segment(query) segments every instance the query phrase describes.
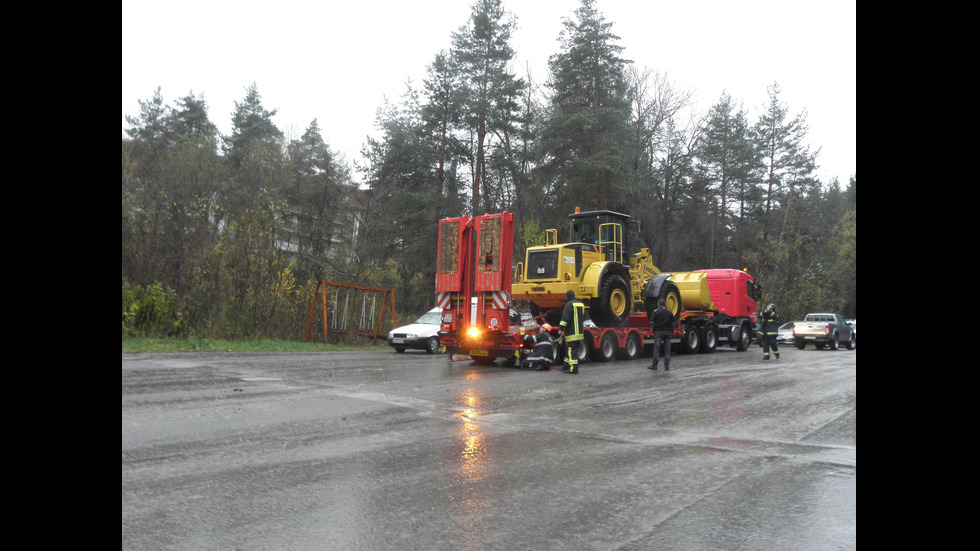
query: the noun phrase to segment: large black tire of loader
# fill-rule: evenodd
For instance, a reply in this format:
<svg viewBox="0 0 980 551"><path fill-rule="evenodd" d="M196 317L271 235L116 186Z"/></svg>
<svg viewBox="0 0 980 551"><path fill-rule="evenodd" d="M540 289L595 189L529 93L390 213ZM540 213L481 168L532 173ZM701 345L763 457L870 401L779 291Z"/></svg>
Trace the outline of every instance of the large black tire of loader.
<svg viewBox="0 0 980 551"><path fill-rule="evenodd" d="M675 324L679 321L681 312L683 309L680 292L676 284L672 281L666 281L661 288L658 299L664 299L666 308L673 314L673 321Z"/></svg>
<svg viewBox="0 0 980 551"><path fill-rule="evenodd" d="M592 300L592 319L598 326L623 327L626 323L632 311L632 302L630 289L627 281L618 275L609 275L602 283L598 299Z"/></svg>

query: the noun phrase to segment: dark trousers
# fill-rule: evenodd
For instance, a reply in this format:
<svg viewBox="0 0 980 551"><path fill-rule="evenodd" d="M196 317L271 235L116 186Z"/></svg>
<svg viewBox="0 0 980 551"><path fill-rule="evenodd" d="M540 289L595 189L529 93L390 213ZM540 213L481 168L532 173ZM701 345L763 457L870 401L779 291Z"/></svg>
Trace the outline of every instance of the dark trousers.
<svg viewBox="0 0 980 551"><path fill-rule="evenodd" d="M672 335L672 331L655 331L654 334L653 357L652 365L657 367L662 346L663 351L664 361L665 368L669 368L671 352L671 344L670 340Z"/></svg>
<svg viewBox="0 0 980 551"><path fill-rule="evenodd" d="M779 353L778 349L777 338L778 334L766 334L762 336L762 340L764 351L764 357L768 358L770 354L770 348L775 354Z"/></svg>

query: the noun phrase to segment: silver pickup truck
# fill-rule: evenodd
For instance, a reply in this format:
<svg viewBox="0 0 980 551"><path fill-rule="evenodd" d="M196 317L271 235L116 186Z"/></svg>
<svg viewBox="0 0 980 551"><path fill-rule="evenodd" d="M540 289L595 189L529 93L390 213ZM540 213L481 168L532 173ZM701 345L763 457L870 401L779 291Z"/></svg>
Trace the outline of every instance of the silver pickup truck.
<svg viewBox="0 0 980 551"><path fill-rule="evenodd" d="M830 350L837 350L843 341L848 349L854 349L856 345L856 332L839 314L825 313L812 313L806 315L804 321L794 322L793 337L796 347L801 350L805 348L806 344L812 344L818 349L822 349L829 344Z"/></svg>

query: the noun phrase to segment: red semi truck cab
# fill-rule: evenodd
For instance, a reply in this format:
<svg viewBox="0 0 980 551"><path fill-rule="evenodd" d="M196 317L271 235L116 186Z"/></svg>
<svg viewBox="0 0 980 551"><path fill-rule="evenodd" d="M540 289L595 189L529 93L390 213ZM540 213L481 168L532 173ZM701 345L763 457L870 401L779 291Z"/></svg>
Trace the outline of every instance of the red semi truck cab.
<svg viewBox="0 0 980 551"><path fill-rule="evenodd" d="M750 274L746 271L731 269L694 270L705 273L711 298L717 310L721 313L733 318L741 318L748 317L754 326L757 320L757 304L756 299L758 295L756 283Z"/></svg>

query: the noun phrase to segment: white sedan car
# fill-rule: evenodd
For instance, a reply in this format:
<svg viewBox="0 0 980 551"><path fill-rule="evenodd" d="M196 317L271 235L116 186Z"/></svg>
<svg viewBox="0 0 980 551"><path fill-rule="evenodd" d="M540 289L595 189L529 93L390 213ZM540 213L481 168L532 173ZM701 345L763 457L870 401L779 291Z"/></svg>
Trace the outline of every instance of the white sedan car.
<svg viewBox="0 0 980 551"><path fill-rule="evenodd" d="M387 343L394 348L396 353L403 353L407 349L421 349L430 354L438 353L441 349L438 332L440 328L442 309L434 308L411 324L393 329L387 336Z"/></svg>
<svg viewBox="0 0 980 551"><path fill-rule="evenodd" d="M793 332L793 326L795 322L787 322L779 327L778 330L777 343L794 343Z"/></svg>

